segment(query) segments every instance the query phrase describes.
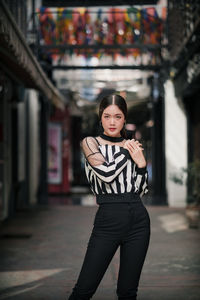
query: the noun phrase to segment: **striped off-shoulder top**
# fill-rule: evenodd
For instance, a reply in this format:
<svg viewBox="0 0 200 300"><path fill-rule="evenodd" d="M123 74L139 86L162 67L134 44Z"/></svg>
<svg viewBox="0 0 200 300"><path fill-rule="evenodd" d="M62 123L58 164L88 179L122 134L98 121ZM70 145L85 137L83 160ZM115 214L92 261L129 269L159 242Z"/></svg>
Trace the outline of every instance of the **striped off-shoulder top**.
<svg viewBox="0 0 200 300"><path fill-rule="evenodd" d="M127 149L123 148L123 146L126 140L121 137L112 137L102 134L96 138L92 137L87 137L82 140L81 144L83 152L85 156L85 169L87 178L93 192L96 195L97 203L110 202L125 202L123 201L131 202L136 195L141 197L148 192L148 173L146 168L139 168L132 159Z"/></svg>

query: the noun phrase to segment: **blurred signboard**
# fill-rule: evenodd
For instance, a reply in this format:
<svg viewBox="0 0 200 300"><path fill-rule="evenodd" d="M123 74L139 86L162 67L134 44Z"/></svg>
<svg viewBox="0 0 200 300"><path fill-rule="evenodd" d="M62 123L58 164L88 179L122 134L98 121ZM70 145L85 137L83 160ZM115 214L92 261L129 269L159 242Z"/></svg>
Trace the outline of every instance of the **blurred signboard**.
<svg viewBox="0 0 200 300"><path fill-rule="evenodd" d="M53 184L60 184L62 181L62 155L61 151L62 135L62 129L60 124L56 123L49 123L48 126L48 183Z"/></svg>

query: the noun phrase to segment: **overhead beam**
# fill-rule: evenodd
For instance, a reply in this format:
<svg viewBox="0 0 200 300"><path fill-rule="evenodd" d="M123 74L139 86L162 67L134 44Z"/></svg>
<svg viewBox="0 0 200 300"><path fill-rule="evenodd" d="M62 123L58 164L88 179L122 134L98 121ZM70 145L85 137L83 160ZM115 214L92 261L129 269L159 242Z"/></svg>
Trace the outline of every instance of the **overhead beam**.
<svg viewBox="0 0 200 300"><path fill-rule="evenodd" d="M133 49L152 50L159 50L161 49L161 45L149 44L136 43L132 44L123 44L105 45L90 45L86 44L80 45L71 45L67 44L61 45L63 44L40 45L39 48L46 50L70 50L83 49L81 50L90 49L94 50L105 49L124 49L122 50L129 49Z"/></svg>
<svg viewBox="0 0 200 300"><path fill-rule="evenodd" d="M82 69L80 70L99 69L115 69L132 70L150 70L154 71L158 70L163 66L159 65L139 65L121 66L113 65L95 66L86 66L62 65L56 65L54 66L48 66L48 69L57 70L77 70Z"/></svg>
<svg viewBox="0 0 200 300"><path fill-rule="evenodd" d="M109 0L95 0L97 1L91 0L47 0L43 0L42 3L43 6L48 7L85 7L112 6L118 6L131 5L129 6L138 5L155 5L157 4L158 0L115 0L117 1Z"/></svg>

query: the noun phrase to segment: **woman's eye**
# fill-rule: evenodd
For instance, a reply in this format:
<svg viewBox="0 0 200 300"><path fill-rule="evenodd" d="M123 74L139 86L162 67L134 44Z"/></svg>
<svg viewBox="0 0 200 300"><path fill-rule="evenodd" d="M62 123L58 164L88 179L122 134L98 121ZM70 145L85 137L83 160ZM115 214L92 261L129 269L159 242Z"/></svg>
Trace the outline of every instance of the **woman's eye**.
<svg viewBox="0 0 200 300"><path fill-rule="evenodd" d="M121 116L117 116L117 119L121 119Z"/></svg>
<svg viewBox="0 0 200 300"><path fill-rule="evenodd" d="M104 118L108 119L110 117L108 116L104 116Z"/></svg>

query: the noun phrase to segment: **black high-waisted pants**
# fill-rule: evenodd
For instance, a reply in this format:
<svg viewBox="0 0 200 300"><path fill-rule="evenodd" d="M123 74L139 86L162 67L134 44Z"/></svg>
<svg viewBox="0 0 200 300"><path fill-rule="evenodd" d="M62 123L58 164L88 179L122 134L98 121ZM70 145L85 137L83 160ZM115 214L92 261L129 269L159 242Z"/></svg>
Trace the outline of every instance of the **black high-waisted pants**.
<svg viewBox="0 0 200 300"><path fill-rule="evenodd" d="M137 296L138 284L142 268L145 258L149 243L150 233L150 221L148 213L140 198L130 203L112 203L100 204L95 216L93 229L89 240L85 257L79 277L68 300L89 300L95 292L117 249L120 245L120 264L116 291L119 300L135 300Z"/></svg>

